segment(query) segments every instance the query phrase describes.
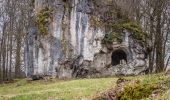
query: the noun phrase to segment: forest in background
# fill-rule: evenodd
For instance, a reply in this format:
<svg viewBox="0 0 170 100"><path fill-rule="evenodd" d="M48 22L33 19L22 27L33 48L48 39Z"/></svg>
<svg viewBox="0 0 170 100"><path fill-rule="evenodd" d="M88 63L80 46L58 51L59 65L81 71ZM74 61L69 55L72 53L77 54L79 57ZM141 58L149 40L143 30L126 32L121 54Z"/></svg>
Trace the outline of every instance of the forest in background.
<svg viewBox="0 0 170 100"><path fill-rule="evenodd" d="M149 64L149 68L148 73L157 73L165 71L168 64L170 60L169 52L170 42L170 2L169 0L100 0L102 1L96 0L88 0L93 6L89 14L91 22L92 27L98 27L104 24L105 28L112 27L113 24L118 23L125 19L129 19L142 27L143 32L147 33L147 37L145 39L145 48L148 54ZM0 3L0 82L11 80L15 78L22 78L26 75L22 74L25 70L24 63L24 48L26 39L31 27L36 26L36 16L34 4L35 0L1 0ZM66 2L69 6L71 0L63 0L63 6ZM117 21L111 19L116 15ZM109 3L102 3L107 2Z"/></svg>

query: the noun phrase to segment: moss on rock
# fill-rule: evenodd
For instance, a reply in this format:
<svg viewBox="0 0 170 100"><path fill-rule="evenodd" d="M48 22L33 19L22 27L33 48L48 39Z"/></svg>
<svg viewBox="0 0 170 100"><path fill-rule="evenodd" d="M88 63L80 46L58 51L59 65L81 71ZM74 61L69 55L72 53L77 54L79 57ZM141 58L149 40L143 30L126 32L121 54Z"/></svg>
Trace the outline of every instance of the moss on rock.
<svg viewBox="0 0 170 100"><path fill-rule="evenodd" d="M65 56L66 56L67 50L67 43L65 39L62 39L61 42L62 50Z"/></svg>
<svg viewBox="0 0 170 100"><path fill-rule="evenodd" d="M121 35L121 34L116 32L112 32L110 33L105 35L105 36L102 41L103 44L112 44L114 42L120 42L121 43L122 42Z"/></svg>
<svg viewBox="0 0 170 100"><path fill-rule="evenodd" d="M142 85L138 83L132 83L130 84L129 84L125 86L124 86L123 90L116 98L116 100L133 100L131 99L136 100L140 100L140 99L149 97L152 93L153 91L160 88L159 85L160 84L142 84Z"/></svg>
<svg viewBox="0 0 170 100"><path fill-rule="evenodd" d="M48 27L51 21L52 17L51 17L53 10L48 7L44 7L46 8L41 9L36 15L35 21L37 29L38 29L38 32L39 36L44 36L48 34Z"/></svg>
<svg viewBox="0 0 170 100"><path fill-rule="evenodd" d="M141 25L139 25L134 22L129 21L125 21L117 24L112 25L112 28L114 32L107 34L105 36L103 40L103 43L113 43L116 39L119 43L120 42L122 41L121 36L122 31L125 30L129 31L131 34L132 38L136 41L142 46L144 47L146 42L147 34L148 33L143 32L142 28L139 26Z"/></svg>

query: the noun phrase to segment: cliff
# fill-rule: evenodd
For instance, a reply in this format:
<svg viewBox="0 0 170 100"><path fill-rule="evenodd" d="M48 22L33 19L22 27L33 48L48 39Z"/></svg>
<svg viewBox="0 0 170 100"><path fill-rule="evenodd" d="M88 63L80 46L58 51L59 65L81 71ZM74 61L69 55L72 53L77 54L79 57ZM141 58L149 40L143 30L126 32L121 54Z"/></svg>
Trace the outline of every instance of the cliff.
<svg viewBox="0 0 170 100"><path fill-rule="evenodd" d="M94 7L91 0L35 0L34 3L35 4L34 15L37 22L32 26L25 42L24 55L25 53L24 60L25 70L26 76L37 75L37 74L48 75L56 76L60 78L86 77L102 77L114 75L135 75L143 73L147 68L147 62L145 50L132 36L133 32L129 31L125 28L122 32L118 32L121 34L121 42L116 41L111 43L112 44L103 43L103 39L105 38L108 31L107 27L100 27L102 26L95 27L91 27L92 23L91 20L92 16L91 14ZM49 9L45 9L46 6Z"/></svg>

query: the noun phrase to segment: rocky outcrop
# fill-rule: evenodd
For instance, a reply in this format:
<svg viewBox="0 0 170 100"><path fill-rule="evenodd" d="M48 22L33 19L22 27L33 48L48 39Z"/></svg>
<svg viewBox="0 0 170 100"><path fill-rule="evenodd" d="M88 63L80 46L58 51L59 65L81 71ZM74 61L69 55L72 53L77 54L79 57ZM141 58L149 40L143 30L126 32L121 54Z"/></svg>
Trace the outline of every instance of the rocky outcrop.
<svg viewBox="0 0 170 100"><path fill-rule="evenodd" d="M29 33L27 37L25 49L25 72L27 76L39 74L56 76L60 78L86 77L104 77L114 75L134 75L142 73L146 68L147 61L145 55L144 49L137 43L133 39L128 31L122 32L123 38L122 36L123 41L120 43L114 43L111 45L102 44L102 40L105 35L105 30L98 28L94 28L90 27L89 15L91 7L92 6L88 4L88 0L72 0L68 2L64 0L50 0L52 1L44 0L35 0L35 12L38 12L42 7L47 6L53 9L53 18L48 28L49 31L47 35L42 38L39 37L36 28L31 28Z"/></svg>
<svg viewBox="0 0 170 100"><path fill-rule="evenodd" d="M60 74L57 76L62 76L71 78L74 77L104 77L116 75L120 76L121 75L133 75L144 74L147 69L147 62L146 55L144 50L139 44L135 43L131 37L130 38L130 33L128 33L127 31L124 33L121 34L129 34L128 37L124 37L124 39L122 43L121 44L119 43L112 44L111 46L105 45L102 46L102 48L100 48L98 53L94 54L94 58L92 61L84 59L83 55L78 57L77 59L74 59L71 61L68 60L61 64L60 65L59 69L56 71Z"/></svg>

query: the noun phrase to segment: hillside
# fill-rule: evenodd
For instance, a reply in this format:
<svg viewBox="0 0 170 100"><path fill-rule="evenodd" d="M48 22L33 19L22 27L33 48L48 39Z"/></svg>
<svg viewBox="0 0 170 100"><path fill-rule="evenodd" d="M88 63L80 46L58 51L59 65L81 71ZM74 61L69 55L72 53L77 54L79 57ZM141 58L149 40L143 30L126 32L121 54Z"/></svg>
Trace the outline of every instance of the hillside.
<svg viewBox="0 0 170 100"><path fill-rule="evenodd" d="M109 89L113 89L116 85L118 78L114 77L112 78L107 78L91 79L87 79L67 80L61 80L51 79L47 81L44 80L36 81L16 80L18 81L14 83L4 84L0 85L0 100L49 100L90 100L93 98L103 96L100 94L105 93L107 93ZM148 87L152 87L152 85L160 84L164 83L168 81L169 86L168 84L164 85L164 87L160 87L157 89L151 91L152 93L146 95L152 95L150 94L155 93L156 98L161 98L162 100L166 100L170 99L169 96L170 82L169 84L170 78L167 76L162 75L164 74L160 74L158 75L148 75L132 77L124 77L124 79L129 80L135 81L139 81L141 87L145 84L149 84L150 86ZM138 89L134 90L136 94L138 93L142 93L143 91L141 90L136 90ZM136 85L132 84L130 84L132 87ZM129 94L127 93L126 97L129 97ZM159 91L157 92L152 92L154 91ZM132 89L131 87L131 92L133 89L133 88ZM101 99L104 100L108 100L106 99ZM130 95L130 97L134 97L132 96ZM147 94L148 92L145 91ZM132 99L135 100L135 98ZM148 98L150 97L145 97Z"/></svg>
<svg viewBox="0 0 170 100"><path fill-rule="evenodd" d="M170 100L170 17L170 0L0 0L0 100Z"/></svg>

